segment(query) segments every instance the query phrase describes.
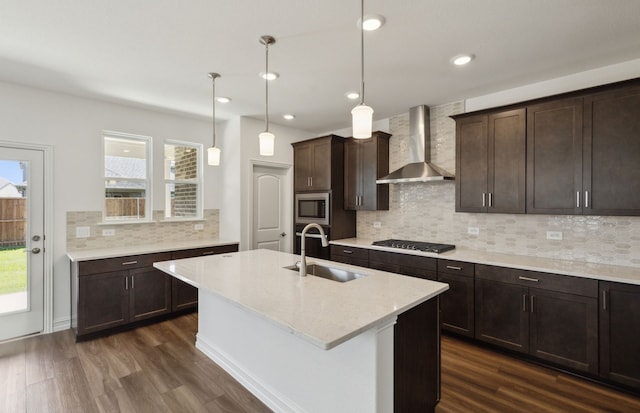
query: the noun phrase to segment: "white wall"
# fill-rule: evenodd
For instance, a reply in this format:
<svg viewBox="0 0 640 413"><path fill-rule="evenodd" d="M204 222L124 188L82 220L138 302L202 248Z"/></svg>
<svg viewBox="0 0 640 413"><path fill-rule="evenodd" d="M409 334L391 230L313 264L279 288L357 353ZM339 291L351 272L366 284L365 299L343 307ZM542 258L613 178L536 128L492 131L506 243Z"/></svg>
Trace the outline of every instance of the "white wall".
<svg viewBox="0 0 640 413"><path fill-rule="evenodd" d="M0 82L0 140L52 145L54 149L54 174L53 178L54 192L53 276L53 324L63 324L69 317L70 308L69 285L69 262L66 256L66 211L101 211L103 197L101 131L106 130L153 136L155 167L154 209L162 209L163 205L161 160L163 155L163 140L174 139L203 143L207 148L210 144L211 126L206 120L201 120L86 99L7 83ZM204 208L219 208L220 200L215 191L209 189L218 179L218 169L209 167L204 171Z"/></svg>
<svg viewBox="0 0 640 413"><path fill-rule="evenodd" d="M220 231L220 237L227 239L239 239L241 251L250 248L251 215L252 211L250 203L252 183L252 161L279 164L290 167L293 163L293 150L290 143L316 137L313 133L275 124L270 124L270 131L276 136L274 156L260 156L259 151L259 143L258 136L264 129L264 122L253 118L242 117L226 127L223 133L223 142L225 146L221 148L224 153L226 147L234 146L233 154L230 159L224 158L224 162L229 162L223 169L221 188L224 192L222 197ZM239 142L239 145L232 145L232 142Z"/></svg>

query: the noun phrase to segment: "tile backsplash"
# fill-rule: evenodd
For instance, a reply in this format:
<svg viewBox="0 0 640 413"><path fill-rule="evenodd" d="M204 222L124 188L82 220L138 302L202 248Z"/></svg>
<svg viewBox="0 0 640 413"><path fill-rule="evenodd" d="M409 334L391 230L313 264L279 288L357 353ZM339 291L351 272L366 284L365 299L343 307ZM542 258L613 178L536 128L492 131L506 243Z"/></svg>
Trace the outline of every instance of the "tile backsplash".
<svg viewBox="0 0 640 413"><path fill-rule="evenodd" d="M390 185L390 211L357 211L357 237L375 240L389 238L399 238L434 242L449 243L478 250L579 261L640 267L640 217L513 214L466 213L455 213L455 181L432 183L407 183ZM463 101L430 108L431 118L432 162L453 173L455 169L455 122L448 116L464 112ZM406 163L407 145L409 126L407 113L390 119L390 170L394 170ZM547 231L562 232L562 240L547 240ZM477 235L468 234L470 228L479 230ZM382 224L380 228L374 228L374 222Z"/></svg>
<svg viewBox="0 0 640 413"><path fill-rule="evenodd" d="M104 224L99 224L102 220L102 211L67 211L67 251L140 245L142 243L160 243L176 241L210 240L219 238L219 210L214 210L204 210L204 219L196 221L164 221L164 211L153 211L154 222L149 223L121 224L112 225ZM76 231L77 227L89 227L89 237L83 238L76 237ZM113 230L114 234L110 236L103 236L103 230ZM196 230L195 225L202 225L202 230Z"/></svg>

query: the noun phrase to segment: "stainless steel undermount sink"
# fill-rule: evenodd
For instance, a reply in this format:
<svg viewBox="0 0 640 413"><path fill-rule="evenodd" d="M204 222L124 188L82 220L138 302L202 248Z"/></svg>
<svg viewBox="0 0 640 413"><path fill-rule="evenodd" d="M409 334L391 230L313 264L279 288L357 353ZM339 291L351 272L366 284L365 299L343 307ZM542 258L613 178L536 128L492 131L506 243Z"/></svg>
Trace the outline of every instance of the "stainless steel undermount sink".
<svg viewBox="0 0 640 413"><path fill-rule="evenodd" d="M314 264L309 264L307 267L307 274L339 282L346 282L367 276L367 274L358 273L343 269ZM299 271L299 265L290 265L283 268L295 271Z"/></svg>

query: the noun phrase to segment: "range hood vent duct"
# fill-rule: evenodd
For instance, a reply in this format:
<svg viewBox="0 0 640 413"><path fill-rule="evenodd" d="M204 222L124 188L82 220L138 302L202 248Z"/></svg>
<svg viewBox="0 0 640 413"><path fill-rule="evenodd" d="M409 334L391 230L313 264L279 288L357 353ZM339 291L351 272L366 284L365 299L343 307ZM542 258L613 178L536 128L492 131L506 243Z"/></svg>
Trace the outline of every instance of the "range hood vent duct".
<svg viewBox="0 0 640 413"><path fill-rule="evenodd" d="M409 151L410 163L377 180L376 183L382 184L387 183L423 182L453 180L454 176L445 170L431 163L431 152L430 131L429 108L425 105L420 105L410 109L409 113L410 131Z"/></svg>

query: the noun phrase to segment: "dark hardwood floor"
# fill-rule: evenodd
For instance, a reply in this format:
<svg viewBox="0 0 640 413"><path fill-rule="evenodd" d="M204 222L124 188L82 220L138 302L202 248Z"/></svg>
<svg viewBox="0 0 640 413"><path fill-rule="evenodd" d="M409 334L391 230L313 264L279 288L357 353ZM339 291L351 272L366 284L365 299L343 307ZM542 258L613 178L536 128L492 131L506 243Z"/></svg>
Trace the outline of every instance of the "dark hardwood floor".
<svg viewBox="0 0 640 413"><path fill-rule="evenodd" d="M86 342L76 343L71 330L0 344L0 413L24 412L207 412L260 413L271 411L219 367L194 347L198 315L191 314L156 324ZM567 375L515 359L445 336L442 343L442 399L437 408L437 413L464 412L640 412L640 399Z"/></svg>

